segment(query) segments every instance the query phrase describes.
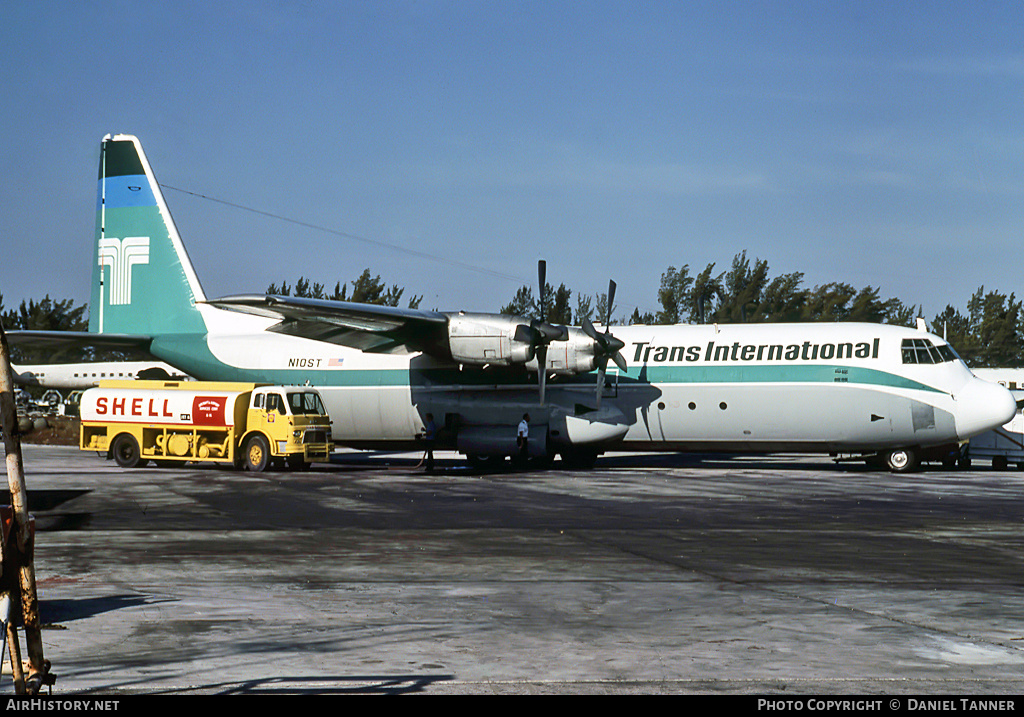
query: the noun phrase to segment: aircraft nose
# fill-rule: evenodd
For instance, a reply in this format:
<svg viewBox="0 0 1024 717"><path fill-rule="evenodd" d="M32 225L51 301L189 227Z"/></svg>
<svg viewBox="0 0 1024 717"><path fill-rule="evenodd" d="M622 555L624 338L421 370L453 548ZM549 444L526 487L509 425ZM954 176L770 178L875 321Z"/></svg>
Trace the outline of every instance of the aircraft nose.
<svg viewBox="0 0 1024 717"><path fill-rule="evenodd" d="M1003 425L1009 422L1016 412L1016 403L1011 393L999 384L974 378L964 388L956 398L958 406L956 418L956 426L958 437L962 440Z"/></svg>

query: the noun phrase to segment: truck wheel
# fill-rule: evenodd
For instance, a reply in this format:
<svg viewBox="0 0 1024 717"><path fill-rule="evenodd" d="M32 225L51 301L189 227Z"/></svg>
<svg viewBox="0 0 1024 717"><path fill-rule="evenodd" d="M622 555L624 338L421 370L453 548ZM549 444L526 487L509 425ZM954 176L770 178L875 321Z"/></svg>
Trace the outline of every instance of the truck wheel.
<svg viewBox="0 0 1024 717"><path fill-rule="evenodd" d="M270 456L268 443L261 435L254 435L245 443L244 455L246 468L250 471L257 472L264 472L270 463Z"/></svg>
<svg viewBox="0 0 1024 717"><path fill-rule="evenodd" d="M112 455L118 465L124 468L132 468L137 467L140 463L141 456L138 443L134 437L129 434L120 434L115 439L112 445Z"/></svg>

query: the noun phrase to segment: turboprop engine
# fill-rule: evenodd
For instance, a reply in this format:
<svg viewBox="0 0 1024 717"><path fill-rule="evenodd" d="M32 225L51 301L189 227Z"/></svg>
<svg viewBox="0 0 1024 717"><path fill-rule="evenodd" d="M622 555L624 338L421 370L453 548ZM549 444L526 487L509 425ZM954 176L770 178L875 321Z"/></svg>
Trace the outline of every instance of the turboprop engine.
<svg viewBox="0 0 1024 717"><path fill-rule="evenodd" d="M459 363L483 366L500 365L525 365L526 369L537 374L540 402L544 406L546 377L550 374L569 375L598 371L596 403L599 408L607 364L610 359L622 370L626 371L626 363L619 350L625 346L606 329L602 335L587 318L581 328L549 324L545 319L546 295L546 262L539 260L538 269L540 320L530 320L523 317L498 314L473 314L462 312L448 314L448 348L452 358ZM610 281L605 303L605 325L611 314L616 286L614 281Z"/></svg>
<svg viewBox="0 0 1024 717"><path fill-rule="evenodd" d="M448 332L449 349L454 361L471 365L524 365L531 373L538 370L539 354L545 354L545 370L547 374L572 375L591 372L599 367L602 345L583 330L575 327L557 326L517 316L461 313L449 315ZM538 346L546 346L546 352L538 352Z"/></svg>
<svg viewBox="0 0 1024 717"><path fill-rule="evenodd" d="M562 335L548 345L545 359L546 373L561 375L572 375L591 372L598 367L597 345L595 341L580 329L573 327L557 327L562 329ZM538 356L527 362L527 370L534 371L538 370Z"/></svg>
<svg viewBox="0 0 1024 717"><path fill-rule="evenodd" d="M545 335L540 328L532 325L530 321L522 317L492 314L475 314L461 312L448 315L448 339L450 355L456 362L473 365L506 365L525 364L535 357L537 347ZM550 327L555 333L559 330L555 327Z"/></svg>

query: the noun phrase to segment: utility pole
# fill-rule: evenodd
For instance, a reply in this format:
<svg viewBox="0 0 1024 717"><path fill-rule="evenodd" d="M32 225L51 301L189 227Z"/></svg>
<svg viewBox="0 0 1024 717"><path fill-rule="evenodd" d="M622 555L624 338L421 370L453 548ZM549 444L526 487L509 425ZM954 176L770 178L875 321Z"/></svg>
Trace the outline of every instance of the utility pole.
<svg viewBox="0 0 1024 717"><path fill-rule="evenodd" d="M10 599L10 614L0 615L0 620L5 624L16 693L37 695L43 684L52 685L55 679L49 672L49 662L44 659L43 653L34 566L34 521L29 516L20 437L14 395L13 372L10 365L8 340L0 322L0 422L2 426L7 470L13 512L2 511L4 525L0 525L2 560L0 588ZM18 622L24 627L28 663L28 677L24 675L17 635ZM8 514L11 519L10 531L6 531ZM20 594L20 602L14 599L13 593Z"/></svg>

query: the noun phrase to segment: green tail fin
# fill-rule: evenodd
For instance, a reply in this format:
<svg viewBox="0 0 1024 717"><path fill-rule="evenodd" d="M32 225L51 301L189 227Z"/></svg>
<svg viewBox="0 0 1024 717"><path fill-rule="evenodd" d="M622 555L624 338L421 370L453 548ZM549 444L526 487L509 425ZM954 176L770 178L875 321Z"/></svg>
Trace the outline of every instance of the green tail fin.
<svg viewBox="0 0 1024 717"><path fill-rule="evenodd" d="M205 333L205 325L195 303L206 298L176 229L156 180L138 139L129 135L108 136L102 142L90 317L90 331L96 332L152 335L172 333Z"/></svg>

